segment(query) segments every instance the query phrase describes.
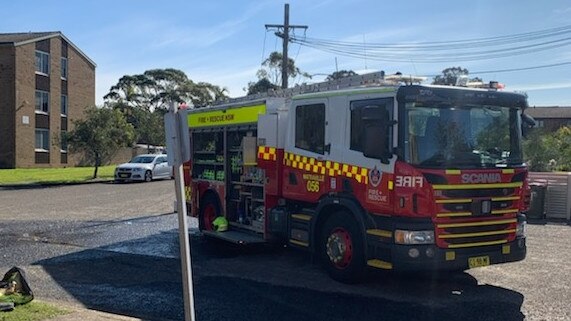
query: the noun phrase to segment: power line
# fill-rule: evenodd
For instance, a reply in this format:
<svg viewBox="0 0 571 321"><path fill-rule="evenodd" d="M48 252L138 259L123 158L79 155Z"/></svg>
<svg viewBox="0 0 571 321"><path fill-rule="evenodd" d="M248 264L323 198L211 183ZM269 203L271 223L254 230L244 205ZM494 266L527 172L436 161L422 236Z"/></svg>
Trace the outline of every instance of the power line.
<svg viewBox="0 0 571 321"><path fill-rule="evenodd" d="M484 60L515 56L555 49L571 45L571 25L549 29L511 35L453 41L449 41L391 44L358 43L326 40L306 37L302 39L294 35L289 41L319 50L349 57L371 60L396 62L406 62L413 60L418 63L453 62Z"/></svg>
<svg viewBox="0 0 571 321"><path fill-rule="evenodd" d="M544 65L527 67L517 68L506 69L496 70L480 71L474 72L470 72L470 74L480 74L499 73L508 72L521 71L537 69L548 68L566 65L571 65L571 62L560 62L562 63L557 63Z"/></svg>
<svg viewBox="0 0 571 321"><path fill-rule="evenodd" d="M262 49L261 63L263 63L265 54L266 45L267 31L268 33L267 29L265 33L264 33L263 50Z"/></svg>
<svg viewBox="0 0 571 321"><path fill-rule="evenodd" d="M501 36L490 37L459 40L452 40L432 42L393 43L367 43L369 49L377 48L398 50L407 49L450 49L452 45L457 45L463 48L467 46L480 47L490 45L505 44L506 41L515 42L527 41L550 37L559 36L571 33L571 25L567 26L532 32ZM363 43L311 38L306 38L312 42L327 45L333 45L357 47L362 49Z"/></svg>
<svg viewBox="0 0 571 321"><path fill-rule="evenodd" d="M502 69L496 70L474 71L476 72L470 71L468 75L481 74L501 73L508 72L513 72L530 70L548 68L562 66L567 65L571 65L571 62L563 62L559 63L549 64L544 65L525 67L518 68ZM431 75L426 75L426 77L435 77L443 74L433 74Z"/></svg>

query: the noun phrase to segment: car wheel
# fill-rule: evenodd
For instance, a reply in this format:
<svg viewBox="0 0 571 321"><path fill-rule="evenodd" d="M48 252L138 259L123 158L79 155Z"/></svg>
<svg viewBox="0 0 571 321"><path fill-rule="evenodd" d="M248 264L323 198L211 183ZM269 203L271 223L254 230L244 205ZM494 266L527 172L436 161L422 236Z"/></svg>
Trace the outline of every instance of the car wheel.
<svg viewBox="0 0 571 321"><path fill-rule="evenodd" d="M318 246L320 260L322 264L332 278L338 281L346 283L356 283L362 280L366 270L365 257L365 253L363 241L363 235L359 226L355 219L347 211L338 211L328 218L321 230L321 235Z"/></svg>
<svg viewBox="0 0 571 321"><path fill-rule="evenodd" d="M151 182L152 180L152 175L151 171L146 171L144 177L145 182Z"/></svg>

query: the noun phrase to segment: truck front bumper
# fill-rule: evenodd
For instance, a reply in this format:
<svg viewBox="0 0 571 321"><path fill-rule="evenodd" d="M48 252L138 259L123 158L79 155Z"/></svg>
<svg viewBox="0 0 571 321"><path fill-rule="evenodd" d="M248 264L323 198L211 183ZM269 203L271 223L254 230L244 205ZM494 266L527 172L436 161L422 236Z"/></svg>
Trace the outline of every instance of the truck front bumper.
<svg viewBox="0 0 571 321"><path fill-rule="evenodd" d="M438 270L465 270L475 266L470 266L470 262L479 266L498 264L519 261L523 260L526 255L526 241L525 237L519 237L515 241L499 245L458 249L443 249L433 245L390 245L391 260L392 268L399 271ZM419 253L417 257L410 256L411 249L416 249Z"/></svg>
<svg viewBox="0 0 571 321"><path fill-rule="evenodd" d="M421 231L422 230L434 230L434 224L428 219L413 219L379 218L376 225L387 233L382 234L374 233L367 233L367 265L378 268L402 271L441 270L465 270L471 268L511 262L520 261L526 257L526 240L525 236L516 237L514 241L501 244L448 249L439 247L435 244L419 245L401 245L394 242L393 234L396 229ZM521 215L518 220L525 220L525 216Z"/></svg>

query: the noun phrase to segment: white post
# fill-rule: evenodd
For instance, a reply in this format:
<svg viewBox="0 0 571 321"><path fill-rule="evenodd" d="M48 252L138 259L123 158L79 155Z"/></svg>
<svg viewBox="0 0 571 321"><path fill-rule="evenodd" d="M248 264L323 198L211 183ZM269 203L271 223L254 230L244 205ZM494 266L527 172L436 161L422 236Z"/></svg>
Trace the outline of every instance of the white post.
<svg viewBox="0 0 571 321"><path fill-rule="evenodd" d="M181 133L181 129L185 127L181 122L186 120L179 116L174 103L171 103L168 114L165 114L165 126L168 154L173 154L169 159L173 166L173 172L175 179L175 189L179 227L179 234L180 252L184 301L185 321L195 321L194 298L193 292L192 271L190 245L188 230L187 210L183 182L183 163L185 159L183 150L186 148L188 151L189 146L181 146L186 140L182 138L185 133Z"/></svg>

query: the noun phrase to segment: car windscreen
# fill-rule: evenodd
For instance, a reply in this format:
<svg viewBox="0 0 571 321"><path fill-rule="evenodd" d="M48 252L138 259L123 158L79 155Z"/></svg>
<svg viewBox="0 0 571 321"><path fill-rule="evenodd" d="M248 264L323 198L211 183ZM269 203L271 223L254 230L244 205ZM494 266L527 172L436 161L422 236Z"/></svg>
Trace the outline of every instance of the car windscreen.
<svg viewBox="0 0 571 321"><path fill-rule="evenodd" d="M519 130L520 126L520 118L518 109L506 107L486 105L461 105L453 106L441 104L419 103L407 103L404 122L408 128L405 132L405 158L412 164L424 167L457 167L462 168L499 167L522 164L521 138Z"/></svg>
<svg viewBox="0 0 571 321"><path fill-rule="evenodd" d="M138 156L134 158L129 162L132 163L152 163L155 157L145 156Z"/></svg>

